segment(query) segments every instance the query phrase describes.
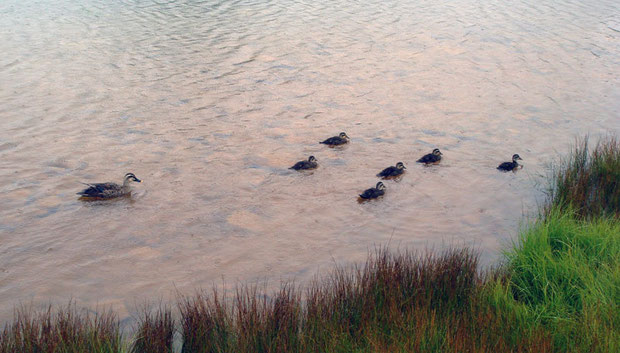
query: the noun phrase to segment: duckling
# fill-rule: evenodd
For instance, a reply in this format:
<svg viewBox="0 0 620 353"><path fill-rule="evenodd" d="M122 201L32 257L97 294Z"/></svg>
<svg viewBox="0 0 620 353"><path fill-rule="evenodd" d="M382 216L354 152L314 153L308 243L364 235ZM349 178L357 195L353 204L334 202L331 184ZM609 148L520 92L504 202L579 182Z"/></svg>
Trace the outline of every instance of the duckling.
<svg viewBox="0 0 620 353"><path fill-rule="evenodd" d="M348 143L350 138L348 136L345 132L341 132L338 136L331 137L319 143L328 145L331 147L341 145Z"/></svg>
<svg viewBox="0 0 620 353"><path fill-rule="evenodd" d="M441 159L442 154L439 149L435 148L432 152L433 153L427 154L425 155L418 160L416 161L419 163L423 163L427 164L438 163Z"/></svg>
<svg viewBox="0 0 620 353"><path fill-rule="evenodd" d="M387 168L386 168L378 174L377 173L377 177L381 177L385 179L402 175L404 171L406 168L402 162L398 162L395 166L391 166Z"/></svg>
<svg viewBox="0 0 620 353"><path fill-rule="evenodd" d="M385 191L384 191L386 187L385 186L382 182L378 182L375 188L371 188L366 190L361 194L358 196L362 199L372 199L380 197L380 196L384 195Z"/></svg>
<svg viewBox="0 0 620 353"><path fill-rule="evenodd" d="M518 154L514 154L512 157L512 162L504 162L500 164L497 168L498 170L505 171L510 171L514 170L521 165L517 164L517 160L522 160L522 159Z"/></svg>
<svg viewBox="0 0 620 353"><path fill-rule="evenodd" d="M299 170L307 170L314 169L318 167L318 164L316 159L314 156L310 156L307 161L300 161L298 162L293 166L288 169Z"/></svg>
<svg viewBox="0 0 620 353"><path fill-rule="evenodd" d="M123 185L119 185L115 183L100 183L90 184L84 183L89 187L76 194L80 195L80 199L87 200L92 200L109 199L131 195L130 182L142 182L132 173L127 173L124 177Z"/></svg>

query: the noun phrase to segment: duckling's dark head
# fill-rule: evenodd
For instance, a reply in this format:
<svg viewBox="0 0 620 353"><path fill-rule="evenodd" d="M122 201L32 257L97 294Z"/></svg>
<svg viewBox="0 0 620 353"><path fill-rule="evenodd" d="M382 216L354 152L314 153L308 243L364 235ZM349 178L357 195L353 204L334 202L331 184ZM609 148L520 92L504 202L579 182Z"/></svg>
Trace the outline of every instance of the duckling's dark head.
<svg viewBox="0 0 620 353"><path fill-rule="evenodd" d="M308 161L311 162L316 162L316 158L313 156L309 156Z"/></svg>
<svg viewBox="0 0 620 353"><path fill-rule="evenodd" d="M134 181L139 183L142 181L136 177L133 173L127 173L124 178L125 181Z"/></svg>
<svg viewBox="0 0 620 353"><path fill-rule="evenodd" d="M386 188L384 184L382 182L378 182L376 185L376 189L379 190L384 190Z"/></svg>
<svg viewBox="0 0 620 353"><path fill-rule="evenodd" d="M399 169L406 169L406 168L402 162L398 162L396 165L396 168Z"/></svg>
<svg viewBox="0 0 620 353"><path fill-rule="evenodd" d="M348 135L344 132L341 132L339 135L340 138L350 139Z"/></svg>
<svg viewBox="0 0 620 353"><path fill-rule="evenodd" d="M516 162L516 160L522 160L522 159L518 154L514 154L512 157L513 162Z"/></svg>
<svg viewBox="0 0 620 353"><path fill-rule="evenodd" d="M442 154L439 149L435 148L432 152L433 155L442 155Z"/></svg>

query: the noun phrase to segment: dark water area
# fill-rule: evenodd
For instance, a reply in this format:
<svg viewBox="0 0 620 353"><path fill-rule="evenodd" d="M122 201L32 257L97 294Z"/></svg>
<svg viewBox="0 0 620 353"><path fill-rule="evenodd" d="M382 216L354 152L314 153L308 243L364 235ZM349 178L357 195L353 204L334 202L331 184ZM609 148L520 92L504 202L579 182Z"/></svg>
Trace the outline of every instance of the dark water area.
<svg viewBox="0 0 620 353"><path fill-rule="evenodd" d="M214 284L295 279L301 283L337 264L364 261L369 250L381 245L413 249L472 246L480 250L483 264L494 263L544 197L541 189L549 162L566 152L576 137L620 132L620 6L617 1L369 1L179 1L3 0L0 4L0 250L0 319L6 321L18 303L65 303L71 298L84 307L112 305L123 317L132 312L137 302L170 297ZM126 172L134 172L144 183L135 185L132 197L110 202L83 203L76 198L84 182L120 182ZM377 183L376 173L400 160L409 168L401 181L387 181L383 199L359 204L356 195ZM311 173L297 173L286 169L309 154L317 157L320 167ZM344 130L352 139L345 148L331 149L317 143ZM441 164L427 168L414 161L437 147L445 154ZM499 173L494 167L520 153L524 167L516 173Z"/></svg>

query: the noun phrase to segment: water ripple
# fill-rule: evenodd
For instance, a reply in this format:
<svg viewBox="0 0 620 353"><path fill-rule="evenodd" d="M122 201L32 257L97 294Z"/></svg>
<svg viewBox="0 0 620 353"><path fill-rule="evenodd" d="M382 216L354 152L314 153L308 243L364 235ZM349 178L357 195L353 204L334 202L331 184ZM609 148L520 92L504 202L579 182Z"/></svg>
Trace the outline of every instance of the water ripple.
<svg viewBox="0 0 620 353"><path fill-rule="evenodd" d="M372 0L361 2L294 0L133 0L111 1L80 0L38 1L4 0L0 2L0 166L0 268L12 269L1 289L1 319L11 315L13 304L24 298L44 301L74 297L86 305L104 302L122 306L146 292L165 295L208 285L217 279L279 278L301 273L312 276L318 267L364 258L369 247L390 241L405 246L425 246L456 238L478 244L490 255L516 230L525 210L536 206L535 176L543 173L547 162L571 143L575 134L620 131L619 23L617 0L505 1ZM82 204L74 198L82 182L118 181L130 170L143 179L133 198L114 203ZM360 191L376 183L375 173L400 160L409 167L401 183L388 183L388 193L382 202L359 205L353 200ZM518 151L527 167L516 175L496 175L495 165ZM329 150L316 142L345 130L352 138L350 147ZM308 155L316 155L321 167L309 174L293 173L286 168ZM416 165L414 160L438 146L446 158L436 169ZM128 276L141 285L126 284Z"/></svg>

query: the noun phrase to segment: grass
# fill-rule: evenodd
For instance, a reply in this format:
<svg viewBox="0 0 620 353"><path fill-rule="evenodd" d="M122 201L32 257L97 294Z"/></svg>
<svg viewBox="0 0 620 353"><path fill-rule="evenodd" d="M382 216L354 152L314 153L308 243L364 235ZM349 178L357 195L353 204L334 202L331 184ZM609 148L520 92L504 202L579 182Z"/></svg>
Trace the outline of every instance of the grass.
<svg viewBox="0 0 620 353"><path fill-rule="evenodd" d="M620 253L620 222L612 218L600 218L585 220L570 211L553 210L546 219L538 221L522 233L517 244L506 253L508 274L506 283L507 289L503 298L509 307L519 305L529 325L543 327L550 332L557 351L607 352L620 350Z"/></svg>
<svg viewBox="0 0 620 353"><path fill-rule="evenodd" d="M7 326L0 337L0 352L172 352L174 334L178 329L181 352L446 352L562 352L566 351L599 352L614 351L618 347L618 282L620 265L617 258L619 239L608 234L619 231L619 225L608 220L586 221L559 214L538 223L523 233L521 240L507 255L509 261L507 266L483 273L478 270L477 255L469 249L453 249L440 253L421 254L383 249L374 251L363 266L335 268L331 273L312 282L304 290L284 282L278 290L267 296L255 286L240 287L231 297L216 290L179 298L178 306L180 317L176 327L171 308L161 307L153 312L143 310L129 349L122 345L117 321L112 314L94 316L68 308L52 316L51 309L37 316L19 311L13 323Z"/></svg>
<svg viewBox="0 0 620 353"><path fill-rule="evenodd" d="M539 222L523 233L516 248L506 254L509 260L510 277L515 298L531 306L539 315L540 320L552 320L572 317L585 307L597 305L615 305L620 296L620 232L620 222L607 219L597 219L593 221L580 221L570 214L555 211L548 220Z"/></svg>
<svg viewBox="0 0 620 353"><path fill-rule="evenodd" d="M241 286L233 293L213 291L178 297L178 321L172 308L160 305L155 311L143 310L134 334L124 346L117 319L113 313L89 314L70 305L53 314L51 308L38 314L22 308L0 334L0 352L107 352L132 353L173 352L175 334L181 353L308 352L337 353L368 352L620 352L620 209L618 185L620 178L620 146L616 138L603 139L590 151L587 138L580 142L569 157L557 164L550 180L549 197L539 220L522 230L514 245L505 251L503 263L496 268L482 272L478 267L478 255L470 249L450 249L443 252L419 253L378 248L363 265L337 268L325 276L316 278L303 289L291 283L282 283L278 291L268 294L257 286Z"/></svg>
<svg viewBox="0 0 620 353"><path fill-rule="evenodd" d="M503 333L494 327L511 327L511 315L498 316L489 302L482 296L486 281L478 274L476 254L468 249L450 250L437 254L430 253L392 252L379 248L362 267L337 268L328 276L314 280L304 292L287 283L270 296L261 295L255 287L243 287L234 293L234 299L228 301L216 292L183 298L181 304L183 352L388 352L477 351L500 347L514 351L539 350L551 343L540 330L514 338L514 345L504 342ZM495 326L488 327L489 320L495 322Z"/></svg>
<svg viewBox="0 0 620 353"><path fill-rule="evenodd" d="M230 339L229 336L232 329L232 322L229 313L227 301L225 297L220 298L215 288L211 297L205 293L201 292L192 297L182 297L179 303L179 309L181 314L182 353L197 352L227 352Z"/></svg>
<svg viewBox="0 0 620 353"><path fill-rule="evenodd" d="M440 254L417 255L409 252L394 253L381 248L371 256L363 267L350 269L337 269L328 277L314 282L308 290L302 336L307 347L320 346L322 351L346 351L353 348L360 351L372 351L402 343L408 346L417 346L412 340L418 340L420 345L427 347L440 346L445 334L438 331L440 322L466 308L473 295L478 281L477 270L477 257L469 249L450 250ZM417 325L410 324L417 321Z"/></svg>
<svg viewBox="0 0 620 353"><path fill-rule="evenodd" d="M175 328L175 322L172 316L172 312L170 308L165 306L160 305L153 313L145 307L142 312L138 320L139 324L130 352L133 353L147 352L154 353L173 353L173 341Z"/></svg>
<svg viewBox="0 0 620 353"><path fill-rule="evenodd" d="M37 353L41 352L60 353L80 353L84 352L113 353L123 351L122 337L115 314L109 311L105 311L100 314L91 314L86 311L79 311L72 303L53 313L51 306L45 311L36 313L30 309L22 307L16 311L14 321L5 327L0 335L0 353Z"/></svg>
<svg viewBox="0 0 620 353"><path fill-rule="evenodd" d="M610 136L600 140L591 150L588 137L578 141L571 153L554 165L550 180L548 191L549 198L544 208L545 214L557 209L563 210L569 209L581 217L616 216L616 218L620 217L620 142L617 137Z"/></svg>

